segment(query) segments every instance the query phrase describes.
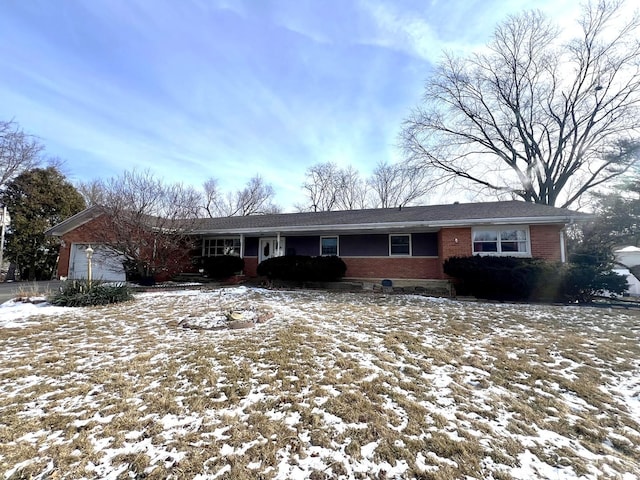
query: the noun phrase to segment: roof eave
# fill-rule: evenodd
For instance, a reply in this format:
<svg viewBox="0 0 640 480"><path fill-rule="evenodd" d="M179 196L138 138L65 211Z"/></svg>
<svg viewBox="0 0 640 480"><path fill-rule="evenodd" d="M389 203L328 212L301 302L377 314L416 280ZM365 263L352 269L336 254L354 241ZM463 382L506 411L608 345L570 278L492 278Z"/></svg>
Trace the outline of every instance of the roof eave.
<svg viewBox="0 0 640 480"><path fill-rule="evenodd" d="M90 221L98 217L104 213L104 209L100 206L94 205L80 212L50 228L44 232L46 236L60 237Z"/></svg>
<svg viewBox="0 0 640 480"><path fill-rule="evenodd" d="M525 224L529 225L538 224L569 224L587 220L592 217L587 214L576 216L517 217L501 218L489 218L454 220L432 221L398 222L351 224L310 225L298 226L265 227L247 228L209 229L195 230L193 234L204 235L236 235L290 233L310 233L320 231L330 231L334 232L359 231L404 230L422 228L435 229L455 227L486 225L520 225Z"/></svg>

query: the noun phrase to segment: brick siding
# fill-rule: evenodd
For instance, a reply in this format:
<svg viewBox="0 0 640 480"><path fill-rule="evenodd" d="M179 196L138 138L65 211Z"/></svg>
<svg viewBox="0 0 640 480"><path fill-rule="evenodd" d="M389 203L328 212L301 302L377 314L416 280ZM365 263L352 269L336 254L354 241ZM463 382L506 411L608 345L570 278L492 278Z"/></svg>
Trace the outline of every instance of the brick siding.
<svg viewBox="0 0 640 480"><path fill-rule="evenodd" d="M560 235L563 225L531 225L529 229L530 233L531 247L533 257L553 261L561 261L561 250Z"/></svg>
<svg viewBox="0 0 640 480"><path fill-rule="evenodd" d="M441 270L439 259L430 257L341 257L347 266L345 277L358 278L380 278L413 279L436 279L441 278L440 270Z"/></svg>

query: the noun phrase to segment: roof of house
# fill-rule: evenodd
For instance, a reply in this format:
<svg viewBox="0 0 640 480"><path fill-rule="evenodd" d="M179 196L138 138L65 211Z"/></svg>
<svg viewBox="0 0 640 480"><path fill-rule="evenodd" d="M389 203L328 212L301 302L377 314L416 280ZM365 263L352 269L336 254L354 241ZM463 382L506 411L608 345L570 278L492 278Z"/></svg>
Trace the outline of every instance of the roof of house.
<svg viewBox="0 0 640 480"><path fill-rule="evenodd" d="M519 201L504 201L500 202L465 203L380 209L349 210L342 211L291 213L199 219L193 223L194 234L203 234L280 233L363 230L404 229L420 228L425 229L471 225L514 224L565 224L588 219L591 215L561 208ZM61 235L89 221L105 211L92 207L50 229L46 234Z"/></svg>
<svg viewBox="0 0 640 480"><path fill-rule="evenodd" d="M281 230L285 232L312 230L383 229L388 228L438 228L450 226L521 223L531 224L540 223L560 223L565 224L590 218L590 215L556 207L518 201L506 201L502 202L463 203L395 208L277 214L204 219L199 222L197 233L216 233L233 232L242 233Z"/></svg>

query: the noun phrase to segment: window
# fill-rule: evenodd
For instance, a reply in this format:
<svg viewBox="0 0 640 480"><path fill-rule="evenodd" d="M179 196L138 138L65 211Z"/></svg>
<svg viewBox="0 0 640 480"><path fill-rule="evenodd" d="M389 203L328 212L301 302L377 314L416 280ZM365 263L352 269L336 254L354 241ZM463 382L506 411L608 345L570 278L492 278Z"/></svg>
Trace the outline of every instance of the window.
<svg viewBox="0 0 640 480"><path fill-rule="evenodd" d="M390 255L411 255L411 235L406 234L404 235L390 235Z"/></svg>
<svg viewBox="0 0 640 480"><path fill-rule="evenodd" d="M525 255L529 253L528 229L525 227L510 227L501 229L474 229L473 234L473 253L491 255Z"/></svg>
<svg viewBox="0 0 640 480"><path fill-rule="evenodd" d="M321 245L320 252L322 256L327 256L338 255L338 237L321 237L320 241Z"/></svg>
<svg viewBox="0 0 640 480"><path fill-rule="evenodd" d="M207 257L214 256L220 256L227 255L240 256L240 238L210 238L204 240L204 247L203 256Z"/></svg>

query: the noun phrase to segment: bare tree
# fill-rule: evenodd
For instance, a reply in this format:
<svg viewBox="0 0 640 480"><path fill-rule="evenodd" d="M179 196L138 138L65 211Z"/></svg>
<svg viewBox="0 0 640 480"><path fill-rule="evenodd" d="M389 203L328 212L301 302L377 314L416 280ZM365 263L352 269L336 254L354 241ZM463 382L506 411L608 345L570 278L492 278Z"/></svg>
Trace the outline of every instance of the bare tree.
<svg viewBox="0 0 640 480"><path fill-rule="evenodd" d="M308 200L307 204L297 206L298 211L327 211L364 208L367 204L367 184L362 179L358 171L352 165L342 169L332 162L326 162L313 165L307 169L305 181L302 186Z"/></svg>
<svg viewBox="0 0 640 480"><path fill-rule="evenodd" d="M282 210L272 201L275 194L273 187L269 184L265 183L261 176L257 175L248 181L244 188L235 192L230 192L224 195L219 188L218 180L214 178L207 180L203 185L205 194L203 208L207 216L213 217L260 215L261 214L278 213Z"/></svg>
<svg viewBox="0 0 640 480"><path fill-rule="evenodd" d="M141 276L147 276L164 272L171 274L183 268L189 260L189 252L191 245L191 235L194 229L202 202L201 194L194 189L178 183L167 184L147 170L143 171L125 171L121 176L111 178L102 183L103 190L102 205L108 221L108 228L104 229L102 243L110 247L114 255L125 256L131 270Z"/></svg>
<svg viewBox="0 0 640 480"><path fill-rule="evenodd" d="M216 178L210 178L204 182L203 187L204 192L203 201L203 208L205 216L212 218L224 216L222 202L223 196Z"/></svg>
<svg viewBox="0 0 640 480"><path fill-rule="evenodd" d="M427 82L423 103L404 124L403 136L404 146L411 160L417 165L436 172L442 181L501 195L509 195L542 204L569 206L584 193L625 173L639 159L634 153L640 122L640 43L638 39L640 20L637 14L623 19L620 1L601 0L584 7L579 22L581 34L566 44L561 41L556 27L541 12L529 12L510 17L497 27L486 52L463 58L447 55Z"/></svg>
<svg viewBox="0 0 640 480"><path fill-rule="evenodd" d="M93 179L95 180L77 182L75 186L84 199L88 207L96 205L103 205L105 202L105 185L103 181L99 179Z"/></svg>
<svg viewBox="0 0 640 480"><path fill-rule="evenodd" d="M336 199L336 203L337 209L343 210L360 209L368 207L368 195L369 191L367 182L361 177L360 172L350 165L338 171L338 193Z"/></svg>
<svg viewBox="0 0 640 480"><path fill-rule="evenodd" d="M21 173L36 167L40 164L39 156L43 149L43 145L33 137L24 133L16 122L12 121L0 121L0 189L4 188L7 183Z"/></svg>
<svg viewBox="0 0 640 480"><path fill-rule="evenodd" d="M427 177L427 173L425 169L412 167L406 163L394 164L390 164L386 162L379 162L368 181L371 189L374 194L374 198L373 202L376 207L386 208L411 205L425 196L432 186Z"/></svg>

